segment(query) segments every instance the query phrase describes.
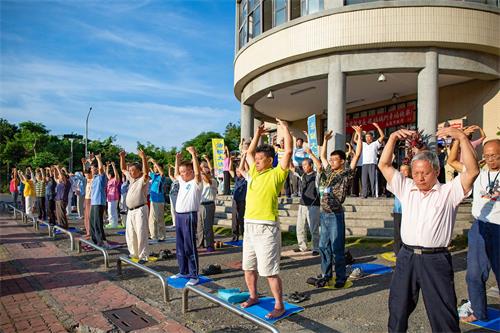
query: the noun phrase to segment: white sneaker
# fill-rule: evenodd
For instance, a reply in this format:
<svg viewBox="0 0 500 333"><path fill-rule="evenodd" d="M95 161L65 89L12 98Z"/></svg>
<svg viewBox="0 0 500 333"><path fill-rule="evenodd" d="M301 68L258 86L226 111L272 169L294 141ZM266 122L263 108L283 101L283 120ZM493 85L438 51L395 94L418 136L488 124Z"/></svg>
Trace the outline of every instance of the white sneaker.
<svg viewBox="0 0 500 333"><path fill-rule="evenodd" d="M471 303L469 300L467 303L465 303L458 308L459 319L460 318L464 318L469 316L474 313L473 312L472 308Z"/></svg>
<svg viewBox="0 0 500 333"><path fill-rule="evenodd" d="M198 284L199 283L199 279L197 278L193 278L189 280L186 284L186 285L190 286L194 286Z"/></svg>
<svg viewBox="0 0 500 333"><path fill-rule="evenodd" d="M170 276L170 278L175 279L182 278L186 278L186 276L180 273L177 273L177 274Z"/></svg>
<svg viewBox="0 0 500 333"><path fill-rule="evenodd" d="M359 278L363 276L363 273L361 269L357 267L355 268L354 268L350 274L350 276L348 276L352 279L356 279Z"/></svg>

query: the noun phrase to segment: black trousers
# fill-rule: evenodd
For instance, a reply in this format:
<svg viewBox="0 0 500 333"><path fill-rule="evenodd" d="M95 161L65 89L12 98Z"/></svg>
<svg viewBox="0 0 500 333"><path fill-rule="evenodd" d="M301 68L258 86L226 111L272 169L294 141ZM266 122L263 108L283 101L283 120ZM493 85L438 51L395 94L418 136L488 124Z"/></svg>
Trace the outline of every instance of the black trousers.
<svg viewBox="0 0 500 333"><path fill-rule="evenodd" d="M90 217L91 237L94 244L101 246L106 239L106 238L103 226L103 218L106 205L91 205Z"/></svg>
<svg viewBox="0 0 500 333"><path fill-rule="evenodd" d="M38 216L39 219L45 220L47 219L46 204L45 197L37 197L36 202L37 202Z"/></svg>
<svg viewBox="0 0 500 333"><path fill-rule="evenodd" d="M460 332L456 297L454 285L454 276L450 252L445 252L429 254L415 254L403 246L398 253L396 267L391 282L389 298L389 313L388 332L406 332L408 327L408 319L417 304L421 289L427 314L433 332Z"/></svg>
<svg viewBox="0 0 500 333"><path fill-rule="evenodd" d="M362 166L357 166L356 169L355 175L353 181L351 190L351 194L355 196L359 196L360 192L361 182L362 170Z"/></svg>
<svg viewBox="0 0 500 333"><path fill-rule="evenodd" d="M397 255L402 246L401 233L400 228L401 230L401 226L402 214L400 213L393 213L394 221L394 229L393 227L394 233L394 245L393 250L394 248L394 253Z"/></svg>
<svg viewBox="0 0 500 333"><path fill-rule="evenodd" d="M246 202L244 201L235 201L233 198L232 205L232 232L233 238L237 238L241 235L243 235L244 229L244 218Z"/></svg>
<svg viewBox="0 0 500 333"><path fill-rule="evenodd" d="M49 223L53 225L54 224L56 223L56 204L54 199L48 199L47 212Z"/></svg>
<svg viewBox="0 0 500 333"><path fill-rule="evenodd" d="M231 176L229 171L223 171L223 182L224 186L223 191L223 195L228 195L230 194Z"/></svg>

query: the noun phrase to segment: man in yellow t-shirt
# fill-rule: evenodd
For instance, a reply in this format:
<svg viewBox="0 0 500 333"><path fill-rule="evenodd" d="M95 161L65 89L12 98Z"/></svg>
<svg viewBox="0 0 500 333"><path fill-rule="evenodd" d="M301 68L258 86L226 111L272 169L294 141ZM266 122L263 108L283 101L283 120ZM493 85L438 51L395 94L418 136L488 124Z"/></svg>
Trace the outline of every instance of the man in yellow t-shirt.
<svg viewBox="0 0 500 333"><path fill-rule="evenodd" d="M283 315L285 311L282 296L282 282L279 276L279 266L281 250L281 233L278 218L278 196L288 175L288 168L293 150L292 138L286 123L277 119L278 124L284 134L285 144L283 157L275 168L272 167L275 152L273 147L266 144L257 146L260 137L266 133L263 125L259 126L246 153L246 160L249 166L249 176L246 199L246 209L244 218L245 228L243 244L243 254L242 267L245 273L245 279L251 297L242 304L243 309L258 303L257 284L258 274L267 278L270 288L275 300L274 310L266 315L267 319L277 318Z"/></svg>

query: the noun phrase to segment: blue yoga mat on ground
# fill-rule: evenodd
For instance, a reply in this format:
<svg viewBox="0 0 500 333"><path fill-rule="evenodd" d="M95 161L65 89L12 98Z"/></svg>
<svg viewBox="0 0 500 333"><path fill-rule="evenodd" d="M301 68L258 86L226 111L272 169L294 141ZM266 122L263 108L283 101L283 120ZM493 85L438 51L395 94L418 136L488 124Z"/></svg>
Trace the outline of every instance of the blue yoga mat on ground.
<svg viewBox="0 0 500 333"><path fill-rule="evenodd" d="M243 245L243 240L240 240L236 241L232 241L224 242L224 244L237 247L242 247Z"/></svg>
<svg viewBox="0 0 500 333"><path fill-rule="evenodd" d="M472 325L496 331L496 332L500 332L500 310L491 308L488 308L487 311L488 311L488 315L489 321L479 321L479 320L469 323Z"/></svg>
<svg viewBox="0 0 500 333"><path fill-rule="evenodd" d="M189 280L188 278L178 278L174 279L170 277L168 277L167 281L169 286L170 286L177 289L183 289ZM201 275L199 277L199 283L197 284L202 284L213 281L209 278Z"/></svg>
<svg viewBox="0 0 500 333"><path fill-rule="evenodd" d="M359 264L353 264L352 267L354 269L356 268L360 268L365 275L371 275L373 274L378 275L390 273L393 271L391 267L379 264L361 263Z"/></svg>
<svg viewBox="0 0 500 333"><path fill-rule="evenodd" d="M241 309L246 312L256 316L270 323L274 323L291 315L300 312L304 310L304 308L299 306L284 302L285 309L285 313L281 317L273 319L267 319L265 316L274 309L275 302L274 298L270 297L259 298L259 303L250 307Z"/></svg>

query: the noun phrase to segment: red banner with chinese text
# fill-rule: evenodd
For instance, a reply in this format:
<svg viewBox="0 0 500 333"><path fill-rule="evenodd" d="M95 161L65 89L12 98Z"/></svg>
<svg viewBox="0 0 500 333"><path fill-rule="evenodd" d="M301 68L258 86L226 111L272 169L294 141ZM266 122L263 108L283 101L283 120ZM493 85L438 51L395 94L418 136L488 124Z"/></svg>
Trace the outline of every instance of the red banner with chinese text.
<svg viewBox="0 0 500 333"><path fill-rule="evenodd" d="M346 132L352 134L353 130L351 126L356 125L363 125L363 130L368 131L373 130L376 128L371 124L375 122L382 128L392 127L402 125L415 123L416 119L415 109L416 109L415 105L409 105L407 107L379 114L362 117L358 118L350 119L346 121Z"/></svg>

